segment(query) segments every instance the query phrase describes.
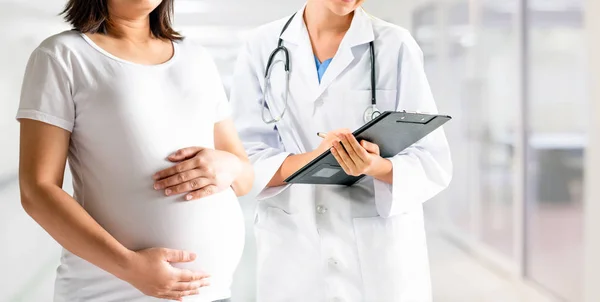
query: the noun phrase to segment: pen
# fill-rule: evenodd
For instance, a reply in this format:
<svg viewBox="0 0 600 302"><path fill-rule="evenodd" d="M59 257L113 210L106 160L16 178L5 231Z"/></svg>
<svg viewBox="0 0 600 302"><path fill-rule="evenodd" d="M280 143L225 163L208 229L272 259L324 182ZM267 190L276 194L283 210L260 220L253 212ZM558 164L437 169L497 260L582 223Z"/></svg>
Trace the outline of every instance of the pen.
<svg viewBox="0 0 600 302"><path fill-rule="evenodd" d="M327 134L328 133L318 132L317 131L317 135L322 138L325 138Z"/></svg>

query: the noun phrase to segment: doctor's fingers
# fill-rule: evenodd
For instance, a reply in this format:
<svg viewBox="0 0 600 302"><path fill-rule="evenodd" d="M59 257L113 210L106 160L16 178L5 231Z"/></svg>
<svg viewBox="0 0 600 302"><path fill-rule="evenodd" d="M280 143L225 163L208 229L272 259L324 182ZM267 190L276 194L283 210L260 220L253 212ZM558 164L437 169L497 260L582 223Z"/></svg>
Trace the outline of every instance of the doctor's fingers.
<svg viewBox="0 0 600 302"><path fill-rule="evenodd" d="M333 134L338 136L342 134L351 133L353 132L348 128L340 128L332 131L328 132L328 134Z"/></svg>
<svg viewBox="0 0 600 302"><path fill-rule="evenodd" d="M340 129L338 129L331 131L327 132L324 139L323 138L323 142L327 142L331 145L334 141L340 141L343 135L347 133L351 133L352 132L348 129L344 128Z"/></svg>
<svg viewBox="0 0 600 302"><path fill-rule="evenodd" d="M342 143L338 141L334 141L333 144L333 151L336 151L337 154L343 162L349 166L354 166L355 164L351 157L350 156L347 149Z"/></svg>
<svg viewBox="0 0 600 302"><path fill-rule="evenodd" d="M175 195L194 191L210 185L214 184L214 180L210 178L204 177L199 177L192 179L183 183L174 186L168 187L165 191L165 195L169 196L170 195Z"/></svg>
<svg viewBox="0 0 600 302"><path fill-rule="evenodd" d="M344 134L343 137L342 142L352 160L354 161L356 165L360 166L361 165L368 165L370 160L369 154L359 143L356 139L353 134Z"/></svg>
<svg viewBox="0 0 600 302"><path fill-rule="evenodd" d="M348 166L348 164L344 161L335 147L334 146L331 150L332 153L335 158L340 165L340 166L344 171L347 175L353 175L352 169Z"/></svg>
<svg viewBox="0 0 600 302"><path fill-rule="evenodd" d="M332 149L332 153L339 158L338 161L349 175L356 175L359 171L359 170L362 165L361 161L356 162L351 158L349 154L340 142L334 142L334 146Z"/></svg>
<svg viewBox="0 0 600 302"><path fill-rule="evenodd" d="M374 154L379 156L380 154L380 149L378 145L364 140L362 140L360 144L368 153Z"/></svg>
<svg viewBox="0 0 600 302"><path fill-rule="evenodd" d="M346 163L353 171L364 165L363 160L356 154L348 140L345 136L342 136L341 145L336 147L338 152L342 158Z"/></svg>

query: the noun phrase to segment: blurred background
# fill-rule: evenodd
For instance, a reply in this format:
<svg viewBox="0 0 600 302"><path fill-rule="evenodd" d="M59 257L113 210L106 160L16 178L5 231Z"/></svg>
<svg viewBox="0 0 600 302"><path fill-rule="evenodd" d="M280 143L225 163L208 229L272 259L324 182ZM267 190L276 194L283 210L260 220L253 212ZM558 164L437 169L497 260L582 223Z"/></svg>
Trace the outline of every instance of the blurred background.
<svg viewBox="0 0 600 302"><path fill-rule="evenodd" d="M409 29L424 50L427 73L440 111L455 118L445 129L452 148L455 167L454 179L449 189L426 204L428 236L435 301L447 302L494 301L600 301L600 226L599 191L591 184L600 184L600 138L591 135L598 132L600 111L599 84L593 77L600 72L599 60L588 55L600 52L600 1L592 0L367 0L365 7L371 14ZM0 209L0 301L51 301L54 275L61 249L20 207L17 178L18 154L18 123L14 121L25 64L31 52L44 38L68 28L58 15L65 0L0 0ZM303 0L176 0L175 26L188 38L200 41L214 54L227 89L239 46L252 28L298 11ZM254 302L254 244L252 236L253 200L246 198L241 200L246 216L248 230L246 252L237 273L234 288L234 301ZM64 189L71 191L70 178L67 174Z"/></svg>

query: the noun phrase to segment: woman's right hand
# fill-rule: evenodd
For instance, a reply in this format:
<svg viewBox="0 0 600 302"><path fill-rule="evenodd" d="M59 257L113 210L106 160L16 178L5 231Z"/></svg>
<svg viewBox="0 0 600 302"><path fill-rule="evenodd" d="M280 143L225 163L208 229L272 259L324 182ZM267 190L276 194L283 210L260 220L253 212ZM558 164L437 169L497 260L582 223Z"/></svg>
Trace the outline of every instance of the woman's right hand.
<svg viewBox="0 0 600 302"><path fill-rule="evenodd" d="M202 272L194 272L189 270L174 268L170 263L176 263L191 262L195 260L196 254L184 251L161 248L150 248L133 253L126 270L121 278L139 290L145 295L163 299L182 301L182 298L186 296L197 295L200 287L209 285L207 278L211 276Z"/></svg>

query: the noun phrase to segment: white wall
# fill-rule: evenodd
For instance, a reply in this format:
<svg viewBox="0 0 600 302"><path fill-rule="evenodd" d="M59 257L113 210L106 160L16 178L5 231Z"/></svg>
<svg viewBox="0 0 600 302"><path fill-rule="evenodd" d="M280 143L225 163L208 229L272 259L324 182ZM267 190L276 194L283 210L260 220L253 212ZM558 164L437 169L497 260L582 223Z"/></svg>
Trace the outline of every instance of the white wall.
<svg viewBox="0 0 600 302"><path fill-rule="evenodd" d="M0 0L0 34L1 38L0 51L0 138L3 147L0 156L0 182L15 175L17 164L18 125L14 120L20 92L20 85L25 65L30 53L43 38L66 28L57 15L61 8L63 1L5 1Z"/></svg>
<svg viewBox="0 0 600 302"><path fill-rule="evenodd" d="M60 255L59 247L55 243L21 208L16 177L18 161L18 124L14 118L20 94L20 85L26 63L31 52L45 37L68 28L57 15L65 1L50 0L42 1L0 1L0 82L0 140L1 144L0 155L0 301L32 301L23 295L38 287L36 283L43 283L48 289L52 284L44 280L50 279Z"/></svg>

